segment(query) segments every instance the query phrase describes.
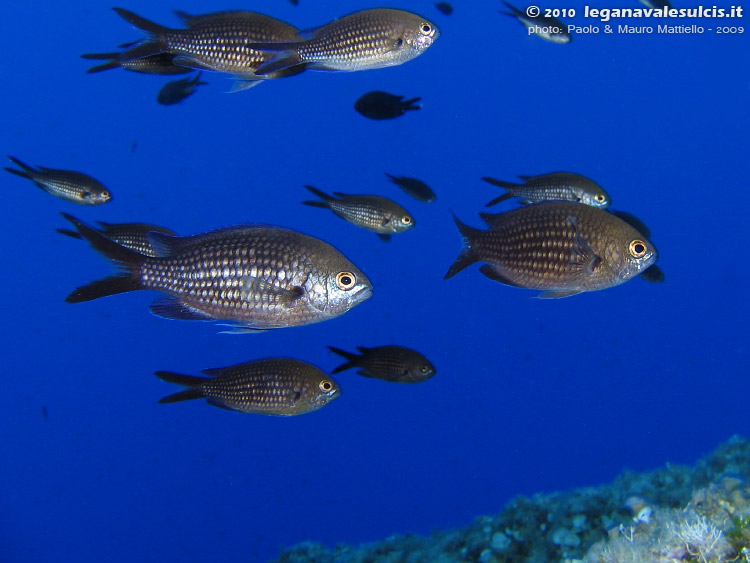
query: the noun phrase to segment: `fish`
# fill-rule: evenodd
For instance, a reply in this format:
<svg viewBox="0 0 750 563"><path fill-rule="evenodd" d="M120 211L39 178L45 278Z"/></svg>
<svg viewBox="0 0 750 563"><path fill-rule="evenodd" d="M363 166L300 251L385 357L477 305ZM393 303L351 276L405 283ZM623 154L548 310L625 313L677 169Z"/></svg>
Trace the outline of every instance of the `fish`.
<svg viewBox="0 0 750 563"><path fill-rule="evenodd" d="M120 8L113 8L121 17L136 27L146 32L149 36L120 55L119 61L135 60L166 52L173 55L173 64L194 69L231 74L236 79L231 91L239 91L253 87L263 80L292 76L304 71L304 65L291 66L279 72L266 72L261 76L257 74L258 67L274 56L250 46L251 42L290 42L299 41L297 28L277 19L258 13L246 11L223 11L200 15L193 15L179 11L175 12L185 25L186 29L172 29L150 21L130 11Z"/></svg>
<svg viewBox="0 0 750 563"><path fill-rule="evenodd" d="M157 96L157 102L162 105L173 105L178 103L190 96L195 92L198 86L207 84L207 82L200 81L201 72L198 72L195 77L191 79L187 78L169 82L160 89Z"/></svg>
<svg viewBox="0 0 750 563"><path fill-rule="evenodd" d="M669 0L640 0L640 2L649 8L656 9L668 9L673 8Z"/></svg>
<svg viewBox="0 0 750 563"><path fill-rule="evenodd" d="M82 205L100 205L111 201L112 197L111 193L102 183L88 175L74 171L55 169L38 166L36 169L9 155L9 160L18 166L21 170L6 167L5 170L20 177L31 180L34 185L54 196L70 202Z"/></svg>
<svg viewBox="0 0 750 563"><path fill-rule="evenodd" d="M414 227L415 221L405 209L391 200L380 196L370 195L350 195L339 192L333 192L334 197L311 186L304 186L311 192L321 198L320 200L302 202L311 206L329 209L336 215L353 224L371 231L378 233L381 239L386 241L390 239L390 235L403 232Z"/></svg>
<svg viewBox="0 0 750 563"><path fill-rule="evenodd" d="M447 15L451 15L454 11L452 6L450 3L446 2L438 2L434 4L435 6L442 14Z"/></svg>
<svg viewBox="0 0 750 563"><path fill-rule="evenodd" d="M303 41L249 43L248 47L274 54L257 69L256 74L265 75L304 63L308 69L334 71L356 71L396 66L414 59L428 49L439 36L439 30L435 24L416 14L401 10L381 8L358 11L314 29L300 32L297 37Z"/></svg>
<svg viewBox="0 0 750 563"><path fill-rule="evenodd" d="M523 198L520 203L525 204L535 202L553 200L573 201L602 209L608 208L611 203L611 198L604 189L591 179L579 174L568 172L553 172L536 176L518 176L525 182L521 183L513 183L499 180L489 177L483 177L482 180L496 186L505 188L507 192L489 202L488 207L514 197Z"/></svg>
<svg viewBox="0 0 750 563"><path fill-rule="evenodd" d="M625 221L645 236L646 238L651 239L651 230L638 218L630 213L622 211L612 211L612 214ZM662 283L665 281L666 277L662 269L656 264L653 265L640 274L641 279L649 283Z"/></svg>
<svg viewBox="0 0 750 563"><path fill-rule="evenodd" d="M351 353L328 345L329 350L349 360L332 371L335 374L350 368L359 368L358 374L370 378L374 378L396 383L419 383L431 378L435 375L437 369L421 354L411 349L394 345L389 345L369 348L363 347L357 347L361 354Z"/></svg>
<svg viewBox="0 0 750 563"><path fill-rule="evenodd" d="M419 110L422 106L412 105L421 100L421 96L404 101L404 96L395 95L380 91L372 91L361 96L355 103L354 107L357 112L370 119L377 120L381 120L392 119L403 115L407 110Z"/></svg>
<svg viewBox="0 0 750 563"><path fill-rule="evenodd" d="M508 7L510 11L501 10L500 13L510 16L518 20L523 26L536 35L541 38L551 42L561 44L570 43L572 40L572 35L570 34L566 25L556 18L542 15L531 16L504 0L503 3Z"/></svg>
<svg viewBox="0 0 750 563"><path fill-rule="evenodd" d="M65 299L72 304L121 293L145 289L160 291L167 294L150 305L151 312L163 318L185 320L222 321L234 329L228 332L241 333L312 324L337 317L372 296L372 284L362 272L334 247L316 238L279 227L264 225L248 225L226 228L197 235L180 237L150 231L147 236L157 256L146 256L116 243L103 234L72 216L62 214L92 247L116 263L121 273L78 287Z"/></svg>
<svg viewBox="0 0 750 563"><path fill-rule="evenodd" d="M209 404L231 411L279 416L294 416L318 410L340 396L341 390L337 382L318 368L306 362L288 358L267 358L226 367L206 369L201 372L208 377L199 377L158 370L155 375L165 381L185 386L189 388L158 400L162 404L205 398Z"/></svg>
<svg viewBox="0 0 750 563"><path fill-rule="evenodd" d="M155 225L140 223L123 223L117 224L98 221L99 231L105 236L118 244L146 256L156 257L157 253L148 236L148 233L153 232L161 233L171 236L178 236L174 232L169 229ZM67 229L56 229L57 232L76 239L83 240L83 238L78 232Z"/></svg>
<svg viewBox="0 0 750 563"><path fill-rule="evenodd" d="M657 259L657 251L648 239L626 222L606 211L579 203L554 201L536 203L495 215L479 213L483 220L490 226L490 230L483 231L467 226L454 217L464 244L462 252L446 274L446 280L475 262L485 262L479 271L487 277L504 284L516 287L542 290L541 298L561 298L584 292L610 288L625 282L649 268Z"/></svg>
<svg viewBox="0 0 750 563"><path fill-rule="evenodd" d="M426 184L420 180L414 178L402 176L396 176L386 173L386 175L391 181L402 189L406 193L415 199L419 201L430 203L435 201L436 195L432 189Z"/></svg>
<svg viewBox="0 0 750 563"><path fill-rule="evenodd" d="M81 57L88 60L107 60L108 62L89 68L86 73L96 73L111 69L120 68L129 71L145 74L168 75L174 75L187 74L193 72L193 69L182 66L176 65L173 62L175 55L167 52L159 52L155 54L138 59L128 60L120 60L121 52L103 53L83 54ZM138 43L136 42L124 44L120 47L131 47Z"/></svg>

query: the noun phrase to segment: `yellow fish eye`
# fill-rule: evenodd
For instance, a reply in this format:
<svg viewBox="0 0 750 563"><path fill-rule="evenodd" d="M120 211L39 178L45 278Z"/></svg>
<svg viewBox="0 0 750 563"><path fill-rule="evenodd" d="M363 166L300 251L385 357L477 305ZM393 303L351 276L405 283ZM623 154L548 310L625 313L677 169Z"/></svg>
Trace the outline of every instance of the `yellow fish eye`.
<svg viewBox="0 0 750 563"><path fill-rule="evenodd" d="M412 221L411 217L407 216L403 216L401 219L401 223L405 225L409 225L413 222Z"/></svg>
<svg viewBox="0 0 750 563"><path fill-rule="evenodd" d="M356 284L356 277L353 273L344 271L345 272L339 272L336 277L336 284L339 289L346 291L352 289Z"/></svg>
<svg viewBox="0 0 750 563"><path fill-rule="evenodd" d="M432 32L432 27L429 23L425 22L423 22L420 26L420 30L422 34L426 36L431 34Z"/></svg>
<svg viewBox="0 0 750 563"><path fill-rule="evenodd" d="M642 258L647 252L647 246L645 242L637 239L630 242L629 247L629 251L632 257L637 258Z"/></svg>
<svg viewBox="0 0 750 563"><path fill-rule="evenodd" d="M605 200L605 196L602 194L596 194L594 197L595 201L599 203L603 203Z"/></svg>
<svg viewBox="0 0 750 563"><path fill-rule="evenodd" d="M319 389L324 392L327 393L333 390L333 383L328 380L324 380L319 383Z"/></svg>

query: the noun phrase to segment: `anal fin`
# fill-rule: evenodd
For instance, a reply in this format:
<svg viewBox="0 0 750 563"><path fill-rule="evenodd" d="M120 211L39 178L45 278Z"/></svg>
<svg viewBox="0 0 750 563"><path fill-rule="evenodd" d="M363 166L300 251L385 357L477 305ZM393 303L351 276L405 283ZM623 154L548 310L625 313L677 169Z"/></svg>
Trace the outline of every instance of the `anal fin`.
<svg viewBox="0 0 750 563"><path fill-rule="evenodd" d="M169 319L180 320L215 321L214 317L188 306L176 296L168 295L158 299L151 304L150 309L153 314L160 317Z"/></svg>

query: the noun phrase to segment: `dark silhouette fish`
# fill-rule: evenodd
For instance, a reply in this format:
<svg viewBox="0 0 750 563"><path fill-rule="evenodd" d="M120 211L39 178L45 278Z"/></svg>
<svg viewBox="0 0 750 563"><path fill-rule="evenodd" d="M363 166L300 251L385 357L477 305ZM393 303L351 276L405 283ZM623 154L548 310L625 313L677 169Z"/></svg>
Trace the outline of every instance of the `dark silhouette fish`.
<svg viewBox="0 0 750 563"><path fill-rule="evenodd" d="M446 280L475 262L486 262L479 271L489 278L504 284L524 288L544 290L540 297L557 298L616 286L643 272L657 260L656 250L646 237L626 222L605 211L579 203L554 201L533 204L495 215L479 214L491 228L487 231L481 231L467 226L455 219L464 242L463 250L446 275Z"/></svg>
<svg viewBox="0 0 750 563"><path fill-rule="evenodd" d="M154 232L160 233L172 236L178 236L174 232L166 228L154 225L141 223L124 223L116 224L97 221L99 228L98 230L105 236L123 247L136 251L140 254L153 257L157 256L156 251L149 238L147 233ZM78 232L67 229L56 229L56 231L67 236L81 240L85 240Z"/></svg>
<svg viewBox="0 0 750 563"><path fill-rule="evenodd" d="M88 73L96 73L111 69L120 68L129 71L145 74L168 75L177 75L191 73L193 69L173 64L174 54L166 52L159 52L155 54L141 58L132 60L120 60L123 51L118 52L86 54L80 56L88 60L107 60L108 62L93 67L87 70ZM123 44L121 47L126 48L134 46L137 42Z"/></svg>
<svg viewBox="0 0 750 563"><path fill-rule="evenodd" d="M72 171L55 169L38 166L36 169L11 156L7 157L22 170L13 169L6 166L5 170L20 177L31 180L34 185L56 197L81 205L99 205L109 202L112 198L110 191L99 181L83 173Z"/></svg>
<svg viewBox="0 0 750 563"><path fill-rule="evenodd" d="M534 32L534 34L541 38L554 43L564 44L572 41L572 36L569 32L566 25L556 18L542 15L531 16L507 2L503 1L510 11L505 11L501 10L500 13L510 16L516 19L527 29Z"/></svg>
<svg viewBox="0 0 750 563"><path fill-rule="evenodd" d="M384 240L389 240L391 234L399 233L413 228L415 222L409 213L402 207L393 201L383 197L371 195L350 195L334 191L334 197L311 186L304 186L311 192L322 199L302 202L311 206L329 209L336 215L353 224L377 233Z"/></svg>
<svg viewBox="0 0 750 563"><path fill-rule="evenodd" d="M404 96L399 96L380 91L372 91L360 97L355 103L354 107L357 112L366 117L375 120L381 120L392 119L400 116L409 110L418 110L422 107L414 104L422 99L420 97L404 100Z"/></svg>
<svg viewBox="0 0 750 563"><path fill-rule="evenodd" d="M657 9L668 9L672 8L671 3L667 0L640 0L641 3L650 8Z"/></svg>
<svg viewBox="0 0 750 563"><path fill-rule="evenodd" d="M396 176L386 173L386 175L391 181L402 189L406 193L415 199L424 202L435 202L436 196L432 189L426 184L420 180L414 178L402 176Z"/></svg>
<svg viewBox="0 0 750 563"><path fill-rule="evenodd" d="M198 72L195 77L191 79L187 78L169 82L161 88L157 96L157 102L162 105L173 105L178 103L190 96L195 92L198 86L207 84L207 82L200 81L201 72Z"/></svg>
<svg viewBox="0 0 750 563"><path fill-rule="evenodd" d="M337 317L371 296L372 287L367 277L337 250L323 241L283 228L261 225L238 226L189 237L172 237L152 231L147 236L157 255L149 257L119 245L101 233L69 215L63 214L93 247L115 262L123 272L78 288L67 297L66 301L76 303L124 292L146 289L161 291L168 294L151 305L151 311L161 317L184 320L225 321L236 327L236 333L312 324Z"/></svg>
<svg viewBox="0 0 750 563"><path fill-rule="evenodd" d="M314 366L299 360L284 358L269 358L226 367L207 369L201 372L208 377L199 377L160 371L155 373L161 380L186 386L189 388L163 398L158 403L169 403L202 398L206 398L211 405L237 412L284 416L304 414L321 408L340 395L340 388L336 381Z"/></svg>
<svg viewBox="0 0 750 563"><path fill-rule="evenodd" d="M149 37L122 53L118 60L135 60L165 52L173 55L173 64L190 68L232 74L236 80L233 91L243 90L256 85L260 80L287 77L304 71L304 65L289 68L277 73L267 72L260 76L256 72L259 66L274 56L250 46L255 42L272 42L299 41L296 28L279 20L258 13L245 11L225 11L193 16L182 12L175 12L185 25L186 29L172 29L150 21L122 8L114 8L119 15L136 27L148 33Z"/></svg>
<svg viewBox="0 0 750 563"><path fill-rule="evenodd" d="M418 56L430 47L439 34L437 27L430 21L416 14L400 10L380 8L364 10L348 15L317 28L301 32L296 40L273 43L250 43L247 47L273 54L273 58L263 63L256 71L260 76L305 63L307 68L317 70L352 71L365 70L400 65Z"/></svg>
<svg viewBox="0 0 750 563"><path fill-rule="evenodd" d="M490 206L514 197L523 198L521 203L525 204L542 201L557 200L577 202L602 209L609 207L611 200L610 196L594 181L579 174L568 172L554 172L535 176L518 176L525 182L520 184L503 181L488 177L483 177L482 180L499 187L505 188L507 192L489 202L486 206Z"/></svg>
<svg viewBox="0 0 750 563"><path fill-rule="evenodd" d="M366 377L401 383L418 383L426 380L435 375L437 369L421 354L411 349L400 346L389 345L369 348L363 347L357 347L361 354L351 353L328 345L329 350L347 359L347 362L333 370L334 374L350 368L359 368L358 374Z"/></svg>
<svg viewBox="0 0 750 563"><path fill-rule="evenodd" d="M451 4L447 2L436 2L435 6L442 14L446 15L450 15L452 14L454 10Z"/></svg>

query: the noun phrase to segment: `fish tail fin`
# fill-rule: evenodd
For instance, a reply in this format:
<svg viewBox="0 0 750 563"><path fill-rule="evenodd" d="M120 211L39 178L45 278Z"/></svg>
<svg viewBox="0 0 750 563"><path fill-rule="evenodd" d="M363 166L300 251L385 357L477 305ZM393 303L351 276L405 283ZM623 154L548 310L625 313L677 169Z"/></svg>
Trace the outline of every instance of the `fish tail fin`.
<svg viewBox="0 0 750 563"><path fill-rule="evenodd" d="M331 351L347 359L348 361L334 369L331 373L335 374L345 370L356 366L356 360L361 357L356 354L349 352L330 346L326 347Z"/></svg>
<svg viewBox="0 0 750 563"><path fill-rule="evenodd" d="M87 70L87 73L96 73L120 67L121 63L117 60L121 54L114 52L111 53L100 53L84 54L80 57L89 60L106 60L109 62L92 67Z"/></svg>
<svg viewBox="0 0 750 563"><path fill-rule="evenodd" d="M207 380L200 377L184 375L171 372L162 371L158 371L154 374L164 381L189 387L189 388L167 396L157 402L163 404L203 398L205 396L200 386Z"/></svg>
<svg viewBox="0 0 750 563"><path fill-rule="evenodd" d="M325 208L329 208L329 202L336 201L336 198L318 189L308 185L303 186L316 196L320 197L322 201L304 201L301 203L311 206Z"/></svg>
<svg viewBox="0 0 750 563"><path fill-rule="evenodd" d="M61 214L75 226L79 235L90 243L92 247L112 260L126 271L118 275L108 277L77 288L66 298L66 302L75 303L87 301L110 295L138 290L143 288L137 273L138 268L145 257L134 251L119 245L98 231L86 225L74 217L66 213Z"/></svg>
<svg viewBox="0 0 750 563"><path fill-rule="evenodd" d="M457 273L476 262L477 259L472 250L472 238L481 231L464 224L454 215L454 220L459 230L463 245L461 252L444 277L444 279L448 279L452 277Z"/></svg>
<svg viewBox="0 0 750 563"><path fill-rule="evenodd" d="M421 109L421 106L414 106L413 104L417 103L418 102L423 98L419 97L416 97L402 102L405 110L416 110Z"/></svg>
<svg viewBox="0 0 750 563"><path fill-rule="evenodd" d="M96 73L121 67L121 63L115 60L99 65L89 68L86 72L90 74Z"/></svg>
<svg viewBox="0 0 750 563"><path fill-rule="evenodd" d="M513 194L509 191L495 198L486 204L486 207L489 207L501 202L509 199L513 197Z"/></svg>
<svg viewBox="0 0 750 563"><path fill-rule="evenodd" d="M27 179L32 179L32 174L36 172L32 167L27 165L16 158L12 156L8 155L8 159L23 170L18 170L7 167L4 167L6 171Z"/></svg>
<svg viewBox="0 0 750 563"><path fill-rule="evenodd" d="M68 229L55 229L55 231L59 233L75 239L81 240L84 238L77 231L73 231Z"/></svg>
<svg viewBox="0 0 750 563"><path fill-rule="evenodd" d="M136 43L117 55L117 60L133 60L157 54L166 51L166 43L163 36L171 29L146 19L126 9L116 7L112 9L130 24L147 33L149 37L145 40Z"/></svg>
<svg viewBox="0 0 750 563"><path fill-rule="evenodd" d="M492 200L485 205L488 207L514 197L512 190L514 188L519 187L519 184L515 184L513 183L495 179L490 177L482 177L481 179L488 183L499 187L504 188L508 191L500 196Z"/></svg>
<svg viewBox="0 0 750 563"><path fill-rule="evenodd" d="M504 0L503 1L503 3L510 11L511 12L500 10L500 13L515 17L519 15L525 15L522 11L508 2Z"/></svg>
<svg viewBox="0 0 750 563"><path fill-rule="evenodd" d="M114 6L113 10L122 18L135 27L149 34L157 37L170 30L165 26L163 26L140 16L128 10Z"/></svg>

